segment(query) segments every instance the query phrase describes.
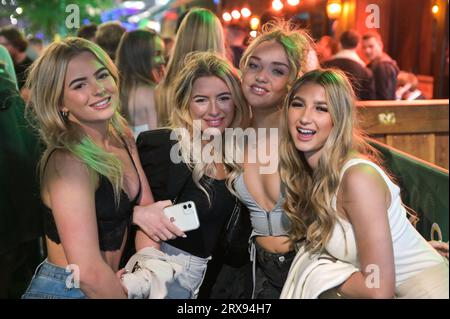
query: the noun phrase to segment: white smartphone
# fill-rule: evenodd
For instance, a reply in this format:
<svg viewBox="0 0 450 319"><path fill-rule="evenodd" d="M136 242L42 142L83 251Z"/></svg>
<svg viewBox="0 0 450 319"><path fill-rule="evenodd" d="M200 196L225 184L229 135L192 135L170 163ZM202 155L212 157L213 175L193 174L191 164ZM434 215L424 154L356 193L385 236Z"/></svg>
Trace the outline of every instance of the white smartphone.
<svg viewBox="0 0 450 319"><path fill-rule="evenodd" d="M181 203L175 205L164 208L163 210L165 214L178 228L184 232L197 229L200 225L195 205L193 201L189 201Z"/></svg>

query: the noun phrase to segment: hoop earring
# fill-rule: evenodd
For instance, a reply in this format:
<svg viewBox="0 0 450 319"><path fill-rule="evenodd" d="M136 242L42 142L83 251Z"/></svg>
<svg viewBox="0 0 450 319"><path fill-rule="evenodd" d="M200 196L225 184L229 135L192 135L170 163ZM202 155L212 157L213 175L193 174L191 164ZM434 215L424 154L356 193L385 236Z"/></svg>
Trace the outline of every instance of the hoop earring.
<svg viewBox="0 0 450 319"><path fill-rule="evenodd" d="M60 111L61 115L63 118L67 118L69 114L69 111Z"/></svg>

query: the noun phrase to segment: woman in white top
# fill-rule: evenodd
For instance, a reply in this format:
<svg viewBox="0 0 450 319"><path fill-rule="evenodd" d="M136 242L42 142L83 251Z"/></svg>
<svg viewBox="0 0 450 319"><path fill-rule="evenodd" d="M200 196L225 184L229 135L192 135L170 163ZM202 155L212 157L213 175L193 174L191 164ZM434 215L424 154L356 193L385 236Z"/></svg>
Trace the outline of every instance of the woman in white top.
<svg viewBox="0 0 450 319"><path fill-rule="evenodd" d="M118 46L117 53L116 64L119 70L121 84L120 99L124 115L128 121L136 139L141 132L157 128L157 118L155 106L155 87L159 82L163 75L164 65L164 44L162 38L153 31L147 30L135 30L133 31L124 33Z"/></svg>
<svg viewBox="0 0 450 319"><path fill-rule="evenodd" d="M335 290L342 296L349 298L448 298L448 261L439 255L423 238L410 223L400 197L400 190L377 163L375 154L357 131L355 123L354 95L351 86L343 73L333 70L317 70L307 73L296 81L285 102L284 109L284 119L280 152L280 176L286 187L286 200L284 208L292 224L290 238L295 242L305 238L304 245L309 253L327 252L338 260L350 263L359 269Z"/></svg>

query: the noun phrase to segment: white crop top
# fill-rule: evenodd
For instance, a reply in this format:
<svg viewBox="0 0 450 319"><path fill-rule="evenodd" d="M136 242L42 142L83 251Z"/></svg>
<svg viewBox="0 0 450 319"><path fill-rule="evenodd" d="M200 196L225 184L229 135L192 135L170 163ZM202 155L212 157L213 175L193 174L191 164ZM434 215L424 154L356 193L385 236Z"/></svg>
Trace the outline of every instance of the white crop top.
<svg viewBox="0 0 450 319"><path fill-rule="evenodd" d="M355 165L362 164L371 166L380 174L386 183L389 189L391 197L391 203L388 209L388 218L391 232L393 247L396 278L396 286L398 286L411 277L425 269L444 262L443 258L438 254L418 232L412 225L408 219L406 210L402 203L400 195L400 188L392 182L385 172L378 166L374 163L364 159L355 158L346 162L340 174L341 179L348 168ZM350 262L358 268L360 267L356 242L352 225L346 220L339 218L339 222L335 226L330 240L326 246L327 251L336 258L343 261ZM336 193L332 199L332 207L336 210Z"/></svg>

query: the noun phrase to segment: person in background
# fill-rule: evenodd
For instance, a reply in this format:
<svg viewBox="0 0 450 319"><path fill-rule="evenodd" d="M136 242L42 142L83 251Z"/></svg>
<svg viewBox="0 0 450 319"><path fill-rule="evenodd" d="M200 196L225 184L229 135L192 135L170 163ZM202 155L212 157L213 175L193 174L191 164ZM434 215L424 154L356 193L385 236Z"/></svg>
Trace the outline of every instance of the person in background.
<svg viewBox="0 0 450 319"><path fill-rule="evenodd" d="M358 100L371 100L375 99L375 84L372 71L366 67L364 63L357 53L357 50L360 44L361 35L355 30L349 30L341 33L339 46L340 48L339 52L323 63L323 67L328 68L337 68L345 72L351 81L354 91Z"/></svg>
<svg viewBox="0 0 450 319"><path fill-rule="evenodd" d="M280 175L286 191L285 210L291 225L289 235L291 242L300 244L300 254L321 255L344 263L353 270L331 291L324 292L318 297L371 298L449 298L449 275L448 260L441 256L417 231L408 219L406 210L401 201L400 190L381 167L376 153L358 131L353 90L345 74L336 70L328 69L308 72L295 82L286 99L283 110L282 135L280 150ZM293 265L293 269L301 269L296 278L309 276L311 267L298 268ZM332 276L341 276L339 271L329 271L322 275L333 281ZM306 290L318 288L299 283L298 289ZM378 285L369 284L375 274ZM316 266L313 272L320 272L320 266Z"/></svg>
<svg viewBox="0 0 450 319"><path fill-rule="evenodd" d="M0 29L0 44L4 46L8 51L14 63L14 67L17 79L17 83L22 96L26 101L27 92L26 88L23 88L26 80L27 74L27 70L33 61L26 55L26 51L28 44L25 38L20 31L16 28L12 26L8 26Z"/></svg>
<svg viewBox="0 0 450 319"><path fill-rule="evenodd" d="M316 43L316 49L319 61L321 64L330 59L333 55L337 53L338 48L338 44L336 40L332 37L328 35L323 35Z"/></svg>
<svg viewBox="0 0 450 319"><path fill-rule="evenodd" d="M412 73L403 71L400 71L397 78L397 82L396 99L399 100L422 100L427 99L418 88L418 80L416 76Z"/></svg>
<svg viewBox="0 0 450 319"><path fill-rule="evenodd" d="M155 87L162 77L164 70L164 45L161 37L153 31L143 30L136 30L124 33L119 44L116 56L116 64L119 70L121 86L120 97L123 113L129 124L135 137L141 132L157 128L157 118L156 114L154 93Z"/></svg>
<svg viewBox="0 0 450 319"><path fill-rule="evenodd" d="M126 31L119 21L112 21L110 22L106 22L99 25L95 34L95 42L104 50L105 50L113 61L115 60L117 48L119 44L120 40L122 36Z"/></svg>
<svg viewBox="0 0 450 319"><path fill-rule="evenodd" d="M95 42L95 36L98 26L97 28L97 24L93 23L89 23L91 24L87 24L80 27L77 32L77 37L79 37L88 40L92 42Z"/></svg>
<svg viewBox="0 0 450 319"><path fill-rule="evenodd" d="M182 20L178 29L171 55L167 65L166 73L163 79L156 88L156 102L158 121L158 126L162 127L167 125L172 112L174 103L173 98L173 92L172 88L174 79L182 68L186 54L196 51L209 51L216 52L225 58L226 54L224 32L220 20L214 13L207 9L203 8L194 8L189 10Z"/></svg>
<svg viewBox="0 0 450 319"><path fill-rule="evenodd" d="M37 59L43 52L44 50L44 43L42 39L34 36L32 36L28 38L28 42L29 44L27 50L27 54L33 61Z"/></svg>
<svg viewBox="0 0 450 319"><path fill-rule="evenodd" d="M390 56L383 51L383 43L380 34L374 31L370 31L363 35L362 44L363 53L370 62L366 65L373 73L375 85L375 100L396 100L395 92L397 87L397 78L399 71L397 64Z"/></svg>
<svg viewBox="0 0 450 319"><path fill-rule="evenodd" d="M239 62L246 47L245 42L248 37L248 32L245 27L239 24L235 23L230 23L232 24L227 25L225 29L226 35L226 43L231 55L230 60L233 64L237 69L239 66Z"/></svg>
<svg viewBox="0 0 450 319"><path fill-rule="evenodd" d="M0 44L0 61L3 72L5 72L5 77L7 76L8 77L10 81L12 81L15 86L18 87L17 82L16 74L15 73L14 64L12 59L6 47Z"/></svg>
<svg viewBox="0 0 450 319"><path fill-rule="evenodd" d="M170 58L174 43L174 39L171 37L163 37L164 47L164 56L165 64L166 66Z"/></svg>
<svg viewBox="0 0 450 319"><path fill-rule="evenodd" d="M39 199L39 190L36 173L36 168L41 150L39 141L35 133L25 120L25 104L18 91L13 62L6 48L0 44L0 183L0 299L19 299L33 275L34 270L41 260L42 210Z"/></svg>

